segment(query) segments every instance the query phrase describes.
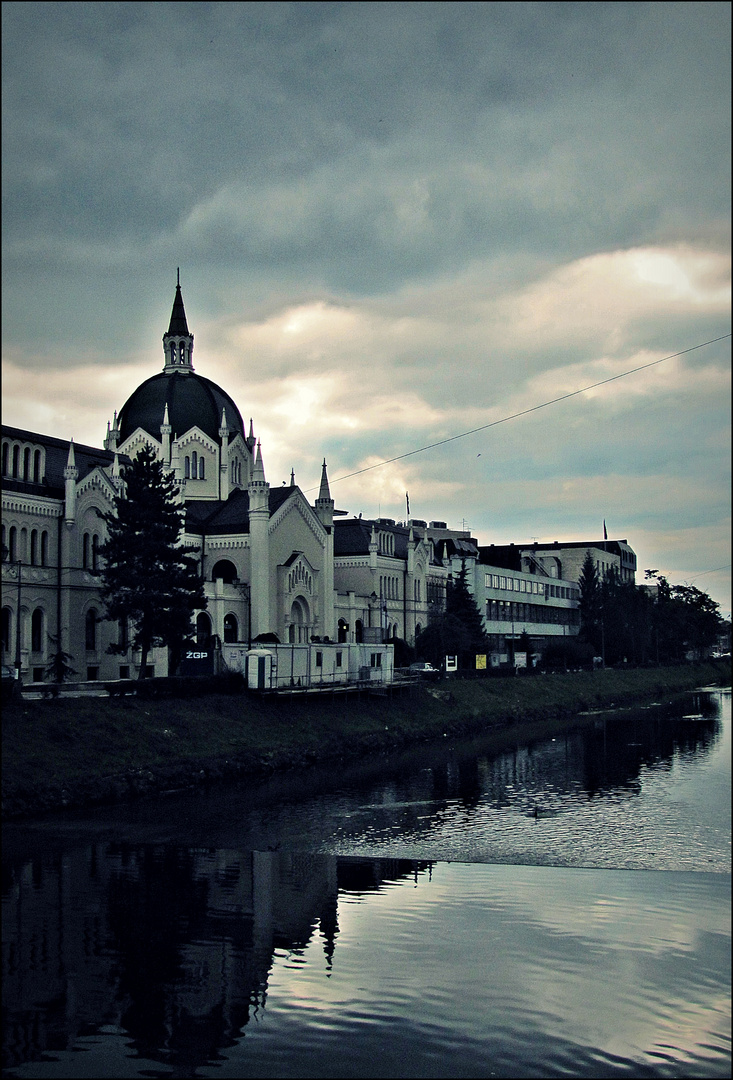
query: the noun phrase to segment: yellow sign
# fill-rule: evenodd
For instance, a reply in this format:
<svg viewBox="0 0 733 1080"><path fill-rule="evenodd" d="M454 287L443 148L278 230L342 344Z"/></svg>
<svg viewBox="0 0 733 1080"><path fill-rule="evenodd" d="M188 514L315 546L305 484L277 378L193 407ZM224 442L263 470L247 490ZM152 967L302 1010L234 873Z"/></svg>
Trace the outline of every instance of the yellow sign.
<svg viewBox="0 0 733 1080"><path fill-rule="evenodd" d="M485 670L487 667L487 658L486 654L477 654L475 660L476 658L476 670Z"/></svg>

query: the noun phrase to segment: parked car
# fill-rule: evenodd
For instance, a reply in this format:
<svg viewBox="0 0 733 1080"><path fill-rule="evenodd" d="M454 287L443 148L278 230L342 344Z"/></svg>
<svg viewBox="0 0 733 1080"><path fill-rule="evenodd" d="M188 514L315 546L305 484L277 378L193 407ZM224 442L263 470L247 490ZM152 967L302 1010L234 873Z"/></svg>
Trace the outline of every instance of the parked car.
<svg viewBox="0 0 733 1080"><path fill-rule="evenodd" d="M437 669L427 662L414 662L409 667L409 674L421 676L419 677L432 678L436 677L440 674Z"/></svg>
<svg viewBox="0 0 733 1080"><path fill-rule="evenodd" d="M14 668L8 665L2 665L2 699L5 700L16 693L17 687L16 673Z"/></svg>

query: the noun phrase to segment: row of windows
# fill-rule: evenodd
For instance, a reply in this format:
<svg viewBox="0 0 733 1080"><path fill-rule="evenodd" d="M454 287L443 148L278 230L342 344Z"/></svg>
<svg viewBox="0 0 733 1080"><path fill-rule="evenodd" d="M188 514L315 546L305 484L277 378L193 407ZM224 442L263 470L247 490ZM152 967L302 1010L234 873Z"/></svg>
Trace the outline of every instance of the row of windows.
<svg viewBox="0 0 733 1080"><path fill-rule="evenodd" d="M33 450L29 447L22 447L16 443L12 444L5 440L2 445L2 475L39 484L42 480L44 468L43 453L41 449L37 448Z"/></svg>
<svg viewBox="0 0 733 1080"><path fill-rule="evenodd" d="M548 607L527 603L506 601L488 600L486 604L486 619L490 622L538 623L576 625L579 619L579 613L573 609L553 607Z"/></svg>
<svg viewBox="0 0 733 1080"><path fill-rule="evenodd" d="M302 586L307 592L313 592L313 584L312 575L310 575L302 564L298 564L288 575L288 591L292 591L295 588Z"/></svg>
<svg viewBox="0 0 733 1080"><path fill-rule="evenodd" d="M399 578L390 576L388 577L380 577L380 598L385 599L399 599Z"/></svg>
<svg viewBox="0 0 733 1080"><path fill-rule="evenodd" d="M47 530L32 529L30 533L30 549L28 545L28 531L24 526L19 532L16 526L11 526L7 532L7 542L6 538L6 526L2 525L2 542L3 548L7 547L7 557L10 562L20 561L26 564L48 566L49 536Z"/></svg>
<svg viewBox="0 0 733 1080"><path fill-rule="evenodd" d="M184 463L184 478L189 479L196 479L205 480L205 460L203 455L198 456L195 450L190 456L186 455Z"/></svg>
<svg viewBox="0 0 733 1080"><path fill-rule="evenodd" d="M516 579L510 576L485 573L485 587L505 590L529 593L536 595L546 595L546 583L524 579Z"/></svg>

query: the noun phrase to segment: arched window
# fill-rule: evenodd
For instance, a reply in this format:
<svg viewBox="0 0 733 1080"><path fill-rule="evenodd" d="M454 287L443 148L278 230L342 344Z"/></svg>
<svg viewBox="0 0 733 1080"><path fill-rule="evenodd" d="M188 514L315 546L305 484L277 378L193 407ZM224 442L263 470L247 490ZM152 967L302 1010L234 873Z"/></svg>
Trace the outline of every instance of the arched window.
<svg viewBox="0 0 733 1080"><path fill-rule="evenodd" d="M1 632L2 648L3 658L10 653L11 629L11 611L9 607L4 607L2 611Z"/></svg>
<svg viewBox="0 0 733 1080"><path fill-rule="evenodd" d="M96 651L97 647L97 627L98 617L95 609L90 609L87 613L85 623L85 641L87 651Z"/></svg>
<svg viewBox="0 0 733 1080"><path fill-rule="evenodd" d="M348 625L342 617L338 622L338 630L337 639L339 643L345 643L347 640L348 629Z"/></svg>
<svg viewBox="0 0 733 1080"><path fill-rule="evenodd" d="M230 560L222 559L215 564L212 570L211 580L215 581L220 578L226 584L232 584L238 576L236 566Z"/></svg>
<svg viewBox="0 0 733 1080"><path fill-rule="evenodd" d="M15 526L11 526L9 531L8 548L8 559L12 562L16 561L17 557L17 529Z"/></svg>
<svg viewBox="0 0 733 1080"><path fill-rule="evenodd" d="M41 536L41 547L40 562L42 566L48 566L48 532L44 530Z"/></svg>
<svg viewBox="0 0 733 1080"><path fill-rule="evenodd" d="M82 565L83 568L88 568L90 564L90 534L86 531L83 535Z"/></svg>
<svg viewBox="0 0 733 1080"><path fill-rule="evenodd" d="M363 643L363 624L361 620L357 620L355 624L355 639L357 643Z"/></svg>
<svg viewBox="0 0 733 1080"><path fill-rule="evenodd" d="M206 646L211 635L211 622L209 617L205 612L200 612L196 620L196 642L199 647Z"/></svg>
<svg viewBox="0 0 733 1080"><path fill-rule="evenodd" d="M33 480L36 484L41 482L41 453L40 449L36 449L34 453L33 476Z"/></svg>
<svg viewBox="0 0 733 1080"><path fill-rule="evenodd" d="M170 344L170 360L171 364L176 364L176 344L172 341Z"/></svg>
<svg viewBox="0 0 733 1080"><path fill-rule="evenodd" d="M19 475L19 460L20 450L17 444L13 446L12 457L12 476L17 479Z"/></svg>
<svg viewBox="0 0 733 1080"><path fill-rule="evenodd" d="M31 480L31 451L29 447L24 448L23 461L23 479L27 481Z"/></svg>
<svg viewBox="0 0 733 1080"><path fill-rule="evenodd" d="M95 534L92 539L92 571L98 571L99 554L98 552L99 546L99 537Z"/></svg>
<svg viewBox="0 0 733 1080"><path fill-rule="evenodd" d="M198 467L197 452L193 450L191 461L191 477L196 480L198 476Z"/></svg>
<svg viewBox="0 0 733 1080"><path fill-rule="evenodd" d="M199 468L198 475L200 480L205 480L205 472L204 459L203 454L199 459Z"/></svg>
<svg viewBox="0 0 733 1080"><path fill-rule="evenodd" d="M34 652L43 652L43 630L44 614L42 608L36 608L33 612L31 622L31 650Z"/></svg>
<svg viewBox="0 0 733 1080"><path fill-rule="evenodd" d="M34 566L37 564L38 554L38 533L36 529L31 530L30 545L30 564Z"/></svg>
<svg viewBox="0 0 733 1080"><path fill-rule="evenodd" d="M2 475L8 475L9 451L9 442L3 442L2 447Z"/></svg>
<svg viewBox="0 0 733 1080"><path fill-rule="evenodd" d="M18 555L20 560L24 562L27 562L28 544L28 532L27 528L23 527L20 533L20 539Z"/></svg>
<svg viewBox="0 0 733 1080"><path fill-rule="evenodd" d="M191 466L190 457L186 455L184 465L184 478L188 479L190 476Z"/></svg>
<svg viewBox="0 0 733 1080"><path fill-rule="evenodd" d="M185 346L182 340L179 345L179 360L180 364L184 364L185 354Z"/></svg>
<svg viewBox="0 0 733 1080"><path fill-rule="evenodd" d="M238 623L236 617L230 613L225 616L224 623L224 643L235 643L238 639Z"/></svg>

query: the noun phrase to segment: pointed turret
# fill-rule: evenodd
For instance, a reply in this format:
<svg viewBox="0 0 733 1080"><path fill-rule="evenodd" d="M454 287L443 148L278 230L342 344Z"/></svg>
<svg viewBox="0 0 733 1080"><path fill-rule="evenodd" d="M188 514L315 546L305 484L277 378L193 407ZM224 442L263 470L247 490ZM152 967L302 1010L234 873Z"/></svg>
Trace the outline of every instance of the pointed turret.
<svg viewBox="0 0 733 1080"><path fill-rule="evenodd" d="M295 477L294 470L292 467L291 469L290 486L293 487L295 486Z"/></svg>
<svg viewBox="0 0 733 1080"><path fill-rule="evenodd" d="M167 402L164 409L163 422L160 429L161 433L163 460L164 464L169 465L171 456L170 440L172 429L169 419L168 407Z"/></svg>
<svg viewBox="0 0 733 1080"><path fill-rule="evenodd" d="M327 467L325 458L324 457L322 468L322 473L318 498L318 501L330 501L331 499L327 473Z"/></svg>
<svg viewBox="0 0 733 1080"><path fill-rule="evenodd" d="M254 636L271 631L270 587L269 498L269 486L266 481L260 444L258 440L252 474L248 487L249 509L249 523L251 554L250 562L251 568L250 593L252 632Z"/></svg>
<svg viewBox="0 0 733 1080"><path fill-rule="evenodd" d="M223 406L219 431L219 437L221 441L219 472L219 498L224 501L228 500L231 486L230 481L229 440L230 430L227 424L226 411L225 405Z"/></svg>
<svg viewBox="0 0 733 1080"><path fill-rule="evenodd" d="M75 456L73 439L70 440L66 466L64 470L65 484L65 523L70 526L74 523L76 514L76 484L78 479L79 473L78 469L75 464Z"/></svg>
<svg viewBox="0 0 733 1080"><path fill-rule="evenodd" d="M194 336L189 331L181 291L179 273L178 275L175 295L168 332L163 337L163 344L165 360L164 371L168 373L178 372L185 373L193 372L192 359Z"/></svg>
<svg viewBox="0 0 733 1080"><path fill-rule="evenodd" d="M108 422L107 429L107 435L104 444L105 449L110 450L116 450L119 443L119 424L117 412L115 410L112 425Z"/></svg>
<svg viewBox="0 0 733 1080"><path fill-rule="evenodd" d="M250 423L249 434L246 440L247 445L250 451L254 448L256 441L253 430L253 422L250 418Z"/></svg>

